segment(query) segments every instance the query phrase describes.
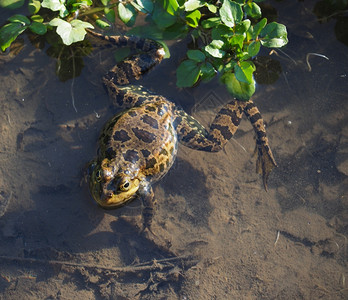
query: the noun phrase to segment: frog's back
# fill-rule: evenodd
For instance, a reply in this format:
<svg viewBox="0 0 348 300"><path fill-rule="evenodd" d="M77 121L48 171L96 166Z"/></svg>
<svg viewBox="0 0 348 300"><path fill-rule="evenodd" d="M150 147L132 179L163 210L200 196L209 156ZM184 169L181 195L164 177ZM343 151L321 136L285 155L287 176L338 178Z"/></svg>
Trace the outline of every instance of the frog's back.
<svg viewBox="0 0 348 300"><path fill-rule="evenodd" d="M176 155L177 147L177 135L173 125L173 117L172 104L167 101L159 101L145 104L139 107L132 108L116 116L107 124L100 137L101 152L101 156L110 159L115 159L120 162L124 162L125 165L131 165L139 170L139 173L145 176L152 181L156 181L166 174L173 163Z"/></svg>

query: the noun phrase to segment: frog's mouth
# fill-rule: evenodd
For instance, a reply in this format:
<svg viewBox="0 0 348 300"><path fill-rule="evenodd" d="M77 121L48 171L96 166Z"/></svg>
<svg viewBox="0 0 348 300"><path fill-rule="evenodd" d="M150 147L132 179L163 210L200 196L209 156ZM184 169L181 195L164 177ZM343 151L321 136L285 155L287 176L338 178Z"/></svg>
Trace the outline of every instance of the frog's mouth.
<svg viewBox="0 0 348 300"><path fill-rule="evenodd" d="M89 182L90 189L92 196L97 203L102 207L111 209L119 207L134 199L139 189L140 181L138 178L132 178L128 176L118 176L110 180L106 180L102 177L102 173L96 162L92 162L90 165L90 169L89 171L90 175Z"/></svg>
<svg viewBox="0 0 348 300"><path fill-rule="evenodd" d="M102 193L102 194L99 198L95 199L98 204L104 208L110 208L110 209L119 207L124 205L128 202L135 198L137 192L139 188L139 184L133 184L133 186L129 190L116 193Z"/></svg>

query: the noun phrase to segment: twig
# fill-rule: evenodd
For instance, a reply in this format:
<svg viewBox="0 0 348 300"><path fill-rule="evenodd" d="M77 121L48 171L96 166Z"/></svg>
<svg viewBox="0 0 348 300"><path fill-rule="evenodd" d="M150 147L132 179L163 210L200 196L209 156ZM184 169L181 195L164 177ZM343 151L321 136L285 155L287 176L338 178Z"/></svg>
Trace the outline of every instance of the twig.
<svg viewBox="0 0 348 300"><path fill-rule="evenodd" d="M308 67L308 71L311 72L312 68L311 70L311 66L309 62L309 57L312 56L318 56L326 59L329 60L329 58L324 55L316 53L307 53L306 58L306 62Z"/></svg>
<svg viewBox="0 0 348 300"><path fill-rule="evenodd" d="M8 122L11 127L12 127L12 125L9 114L5 114L7 117Z"/></svg>
<svg viewBox="0 0 348 300"><path fill-rule="evenodd" d="M163 259L151 261L132 266L120 267L107 266L91 264L87 263L79 263L66 261L50 260L41 259L33 258L27 258L8 256L0 256L0 260L14 261L23 262L43 264L50 264L55 265L68 266L80 268L98 269L108 271L122 273L134 273L144 271L152 271L152 270L168 268L172 267L172 264L162 265L164 263L182 260L187 260L188 265L195 265L198 261L194 259L189 256L181 256Z"/></svg>
<svg viewBox="0 0 348 300"><path fill-rule="evenodd" d="M275 247L279 239L280 233L280 232L278 229L276 239L274 243L274 245Z"/></svg>

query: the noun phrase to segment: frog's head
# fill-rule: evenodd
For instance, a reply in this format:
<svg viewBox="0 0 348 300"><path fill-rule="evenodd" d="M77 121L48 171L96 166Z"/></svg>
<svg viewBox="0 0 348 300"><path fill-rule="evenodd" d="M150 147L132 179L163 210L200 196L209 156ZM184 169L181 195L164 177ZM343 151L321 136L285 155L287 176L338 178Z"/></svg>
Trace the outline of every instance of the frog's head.
<svg viewBox="0 0 348 300"><path fill-rule="evenodd" d="M105 208L116 208L124 204L134 198L139 188L140 180L129 171L124 171L117 166L118 165L108 159L104 159L101 163L94 161L89 165L89 184L91 193L95 201L101 206Z"/></svg>

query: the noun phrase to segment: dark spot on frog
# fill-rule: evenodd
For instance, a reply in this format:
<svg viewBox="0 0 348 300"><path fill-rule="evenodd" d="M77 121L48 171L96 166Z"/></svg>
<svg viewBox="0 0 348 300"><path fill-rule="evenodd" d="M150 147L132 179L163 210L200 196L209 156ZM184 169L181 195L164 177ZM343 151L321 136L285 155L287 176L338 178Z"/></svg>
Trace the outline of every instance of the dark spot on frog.
<svg viewBox="0 0 348 300"><path fill-rule="evenodd" d="M150 158L152 159L146 160L146 169L153 168L154 166L157 162L155 158Z"/></svg>
<svg viewBox="0 0 348 300"><path fill-rule="evenodd" d="M131 111L128 112L128 115L132 117L134 117L138 114L136 112L131 110Z"/></svg>
<svg viewBox="0 0 348 300"><path fill-rule="evenodd" d="M178 125L182 122L183 118L179 116L178 117L177 116L173 122L173 125L176 129Z"/></svg>
<svg viewBox="0 0 348 300"><path fill-rule="evenodd" d="M211 129L217 129L221 133L224 138L224 139L229 140L233 135L229 128L229 126L224 126L217 124L212 124Z"/></svg>
<svg viewBox="0 0 348 300"><path fill-rule="evenodd" d="M152 106L148 105L144 108L146 108L146 110L151 111L156 111L156 108Z"/></svg>
<svg viewBox="0 0 348 300"><path fill-rule="evenodd" d="M145 40L143 39L139 39L136 44L136 49L143 49L145 42Z"/></svg>
<svg viewBox="0 0 348 300"><path fill-rule="evenodd" d="M146 101L147 99L148 101L147 97L144 97L140 96L136 99L138 100L134 103L134 106L138 106L142 105L142 103Z"/></svg>
<svg viewBox="0 0 348 300"><path fill-rule="evenodd" d="M107 148L105 152L106 156L106 158L112 159L112 158L116 156L116 152L112 147L108 147L110 148Z"/></svg>
<svg viewBox="0 0 348 300"><path fill-rule="evenodd" d="M126 150L128 151L124 154L123 155L125 160L133 163L138 161L139 159L138 152L134 150Z"/></svg>
<svg viewBox="0 0 348 300"><path fill-rule="evenodd" d="M141 117L141 120L145 123L149 125L153 128L157 129L159 128L158 125L158 121L150 116L148 115L143 115L145 116Z"/></svg>
<svg viewBox="0 0 348 300"><path fill-rule="evenodd" d="M140 129L136 127L137 128L132 128L132 130L137 138L142 141L146 143L150 143L154 141L156 139L156 135L152 133L142 129Z"/></svg>
<svg viewBox="0 0 348 300"><path fill-rule="evenodd" d="M145 149L142 149L141 151L145 159L146 158L151 154L151 152Z"/></svg>
<svg viewBox="0 0 348 300"><path fill-rule="evenodd" d="M162 155L168 156L168 151L167 153L166 149L163 148L160 152L159 154Z"/></svg>
<svg viewBox="0 0 348 300"><path fill-rule="evenodd" d="M128 134L126 130L121 129L121 130L115 132L114 136L113 134L113 138L116 142L117 141L125 142L131 139Z"/></svg>
<svg viewBox="0 0 348 300"><path fill-rule="evenodd" d="M164 171L164 167L165 167L163 163L161 164L160 164L159 168L160 166L160 172L163 172Z"/></svg>
<svg viewBox="0 0 348 300"><path fill-rule="evenodd" d="M197 133L193 130L189 132L184 135L185 131L184 127L183 129L182 127L181 132L183 134L182 141L184 142L188 142L193 139L194 139L194 138L196 134Z"/></svg>

